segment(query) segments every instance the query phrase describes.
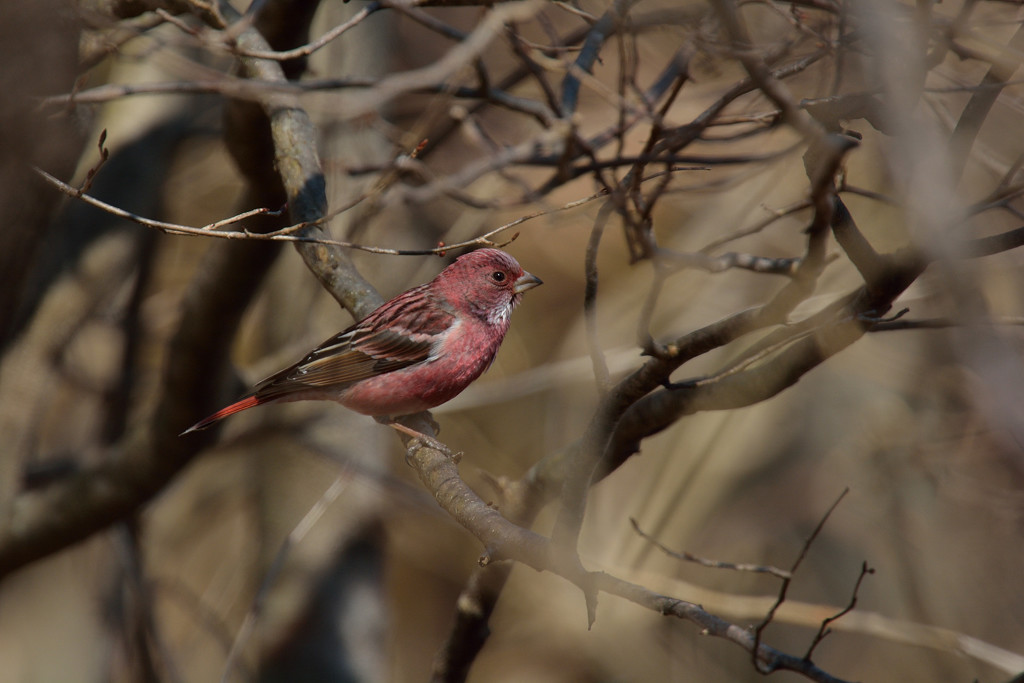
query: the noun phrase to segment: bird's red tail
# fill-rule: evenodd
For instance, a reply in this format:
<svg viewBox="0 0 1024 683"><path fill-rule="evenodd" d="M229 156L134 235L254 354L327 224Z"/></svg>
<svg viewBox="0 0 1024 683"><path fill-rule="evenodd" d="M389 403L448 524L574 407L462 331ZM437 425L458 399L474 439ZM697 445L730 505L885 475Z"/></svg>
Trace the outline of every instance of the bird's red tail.
<svg viewBox="0 0 1024 683"><path fill-rule="evenodd" d="M258 405L263 402L255 396L251 395L240 400L222 409L198 422L183 432L182 435L205 429L215 422L234 414Z"/></svg>

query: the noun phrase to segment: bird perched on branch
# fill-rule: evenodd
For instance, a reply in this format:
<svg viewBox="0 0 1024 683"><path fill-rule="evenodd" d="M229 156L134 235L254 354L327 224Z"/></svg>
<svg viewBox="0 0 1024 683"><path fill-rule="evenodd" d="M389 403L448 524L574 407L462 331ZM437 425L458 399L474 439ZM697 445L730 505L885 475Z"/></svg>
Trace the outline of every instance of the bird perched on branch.
<svg viewBox="0 0 1024 683"><path fill-rule="evenodd" d="M522 269L514 258L498 249L479 249L461 256L429 282L407 290L376 309L363 320L325 341L295 364L258 383L250 394L193 425L182 434L203 429L230 415L266 403L305 400L329 400L366 415L392 417L427 410L454 398L490 366L510 325L510 315L525 291L542 284L540 279Z"/></svg>

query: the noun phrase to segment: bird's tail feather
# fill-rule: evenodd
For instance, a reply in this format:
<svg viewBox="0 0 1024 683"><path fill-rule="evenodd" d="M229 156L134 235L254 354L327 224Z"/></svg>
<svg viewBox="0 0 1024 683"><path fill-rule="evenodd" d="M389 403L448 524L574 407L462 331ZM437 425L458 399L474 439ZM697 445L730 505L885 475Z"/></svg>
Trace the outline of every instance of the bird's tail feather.
<svg viewBox="0 0 1024 683"><path fill-rule="evenodd" d="M214 423L226 417L266 402L266 399L261 399L255 395L250 395L222 409L198 422L180 434L183 435L205 429Z"/></svg>

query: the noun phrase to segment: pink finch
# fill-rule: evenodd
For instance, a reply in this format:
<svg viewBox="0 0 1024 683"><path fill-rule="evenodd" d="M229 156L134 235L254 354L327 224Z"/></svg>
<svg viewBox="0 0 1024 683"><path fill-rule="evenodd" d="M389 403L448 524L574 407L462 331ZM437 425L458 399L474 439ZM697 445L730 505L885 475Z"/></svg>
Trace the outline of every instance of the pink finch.
<svg viewBox="0 0 1024 683"><path fill-rule="evenodd" d="M519 303L525 291L541 284L541 280L523 270L514 258L497 249L480 249L459 257L431 281L408 290L385 303L361 321L324 342L297 363L260 382L249 395L193 425L185 433L206 428L218 420L251 407L268 403L303 400L331 400L362 414L393 417L426 410L454 398L490 366L509 327L511 310Z"/></svg>

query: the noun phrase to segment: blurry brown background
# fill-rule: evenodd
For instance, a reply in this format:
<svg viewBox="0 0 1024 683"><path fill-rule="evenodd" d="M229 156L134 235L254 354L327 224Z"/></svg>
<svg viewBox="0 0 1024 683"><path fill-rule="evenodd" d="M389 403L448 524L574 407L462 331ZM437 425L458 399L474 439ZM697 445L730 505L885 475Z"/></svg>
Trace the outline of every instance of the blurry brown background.
<svg viewBox="0 0 1024 683"><path fill-rule="evenodd" d="M759 623L779 588L772 577L698 567L667 557L633 531L629 519L670 547L725 561L790 566L822 515L845 488L850 490L810 549L765 642L802 655L822 618L847 604L863 561L875 569L858 592L858 603L814 653L819 667L846 680L1006 681L1024 669L1024 394L1021 328L1024 252L1017 250L928 270L897 302L916 320L942 317L956 326L869 334L774 399L742 410L692 415L643 443L641 452L592 490L581 546L583 563L702 606L744 627ZM7 575L0 584L0 681L423 681L450 625L456 598L481 553L481 545L442 511L414 476L392 431L334 405L288 404L238 414L142 509L92 537ZM198 227L248 208L246 181L228 150L223 96L209 93L120 97L92 105L42 105L39 98L105 84L199 80L230 72L231 58L210 30L198 40L149 12L118 24L106 5L49 0L0 8L3 96L0 262L0 510L7 526L18 506L76 471L102 464L147 425L162 392L168 345L182 322L182 299L214 250L241 249L241 243L161 234L67 199L30 172L31 164L79 184L96 161L100 129L110 152L89 193L143 216ZM1018 81L1020 10L1011 3L944 4L864 3L857 18L875 52L845 51L839 92L901 93L912 129L881 132L863 118L847 124L864 137L844 167L848 184L894 201L853 193L842 195L876 250L936 246L935 221L962 211L955 237L967 239L1017 228L1024 206L1017 198L1024 118ZM429 184L540 134L536 120L493 105L476 110L453 95L406 93L363 111L373 89L331 89L300 98L317 126L332 210L369 191L370 198L329 223L334 238L393 248L422 249L469 239L523 215L586 197L598 190L587 175L530 198L552 169L510 165L454 188L480 200L476 207ZM487 500L491 477L519 477L531 464L578 439L597 401L582 314L584 253L601 201L524 222L508 251L546 283L526 296L492 370L461 396L435 412L443 441L464 454L460 474ZM491 621L492 636L470 672L470 681L760 681L745 652L725 640L702 638L695 627L605 595L589 632L581 593L559 577L517 567ZM790 128L756 123L774 104L756 92L730 106L725 115L749 118L750 139L695 142L687 154L772 157L676 173L653 215L662 246L692 253L808 196L800 139ZM608 44L580 95L579 129L589 136L616 124L619 69L631 63L639 83L650 84L673 51L692 44L691 77L665 118L675 126L691 120L745 76L719 39L708 5L641 2L633 13L667 12L664 24ZM222 404L351 322L288 245L279 245L232 338L206 338L210 348L231 351L214 404ZM435 63L456 45L396 10L378 12L311 57L306 78L378 78ZM741 270L711 273L689 268L670 277L651 321L651 334L665 341L764 301L784 278ZM613 220L599 249L598 339L615 379L641 364L637 319L653 278L650 261L633 262ZM764 1L742 9L756 42L792 58L813 51L849 3L837 2L835 12ZM959 178L949 176L950 135L976 85L996 61L1009 71ZM434 276L445 260L351 252L357 267L386 298ZM801 256L810 212L803 210L719 249L773 257ZM515 29L538 45L582 27L609 7L586 1L578 9L553 4ZM857 270L831 245L837 258L793 317L799 319L860 285ZM835 92L837 56L785 81L796 100ZM288 11L316 8L313 37L353 16L360 3L274 3ZM429 174L394 179L390 163L425 139L437 144L422 161ZM468 33L484 21L485 7L435 7L429 15ZM484 50L483 62L496 80L519 64L503 33ZM885 53L920 28L930 61L908 65ZM715 372L743 347L726 347L679 370L676 380ZM557 84L574 52L539 61ZM623 154L638 154L649 125L623 136ZM476 84L472 66L455 71L449 85ZM525 80L515 94L544 101L533 80ZM554 507L534 527L547 534Z"/></svg>

